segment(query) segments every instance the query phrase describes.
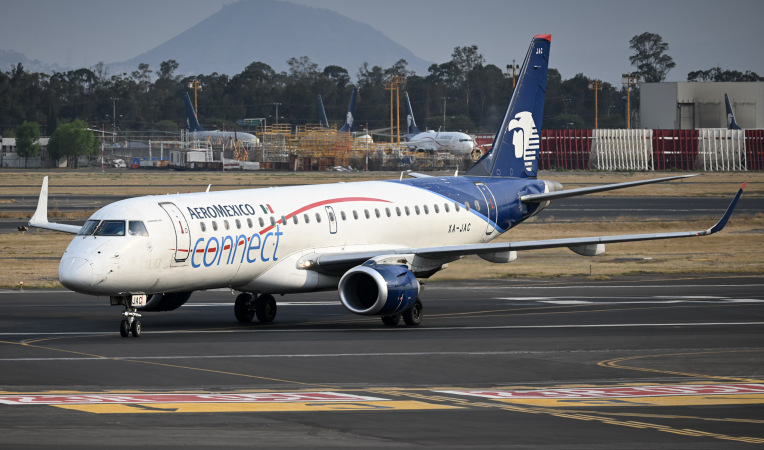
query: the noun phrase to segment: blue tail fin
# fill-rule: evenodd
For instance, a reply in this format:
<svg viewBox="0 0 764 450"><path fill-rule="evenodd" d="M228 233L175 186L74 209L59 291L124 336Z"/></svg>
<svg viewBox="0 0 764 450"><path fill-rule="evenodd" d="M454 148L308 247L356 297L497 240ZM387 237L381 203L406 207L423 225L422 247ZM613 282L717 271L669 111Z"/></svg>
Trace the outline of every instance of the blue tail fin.
<svg viewBox="0 0 764 450"><path fill-rule="evenodd" d="M736 122L730 101L727 94L725 93L726 112L727 116L727 121L728 129L736 130L740 130L741 128Z"/></svg>
<svg viewBox="0 0 764 450"><path fill-rule="evenodd" d="M407 115L407 135L413 135L421 133L421 131L416 125L413 113L410 102L409 96L407 92L405 92L406 107Z"/></svg>
<svg viewBox="0 0 764 450"><path fill-rule="evenodd" d="M322 128L329 128L328 119L324 107L321 95L319 93L317 102L319 119L319 123Z"/></svg>
<svg viewBox="0 0 764 450"><path fill-rule="evenodd" d="M533 38L519 75L515 90L512 96L500 128L495 137L492 149L467 171L466 175L481 176L536 178L538 169L538 157L540 141L539 131L542 125L548 66L551 35L538 35Z"/></svg>
<svg viewBox="0 0 764 450"><path fill-rule="evenodd" d="M185 94L185 101L186 119L188 130L189 132L202 131L206 131L204 127L199 124L196 113L192 104L189 96L187 92Z"/></svg>
<svg viewBox="0 0 764 450"><path fill-rule="evenodd" d="M354 114L356 99L357 88L354 87L349 104L345 122L343 126L338 130L341 132L351 132L352 130L354 119Z"/></svg>

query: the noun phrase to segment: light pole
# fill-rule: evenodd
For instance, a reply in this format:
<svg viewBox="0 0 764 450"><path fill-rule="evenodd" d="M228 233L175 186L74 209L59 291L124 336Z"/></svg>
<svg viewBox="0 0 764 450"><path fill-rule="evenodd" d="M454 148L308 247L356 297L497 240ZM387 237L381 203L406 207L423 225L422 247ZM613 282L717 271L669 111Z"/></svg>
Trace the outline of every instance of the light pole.
<svg viewBox="0 0 764 450"><path fill-rule="evenodd" d="M194 110L198 116L197 94L197 90L202 90L202 83L196 79L195 79L188 83L188 87L194 90Z"/></svg>
<svg viewBox="0 0 764 450"><path fill-rule="evenodd" d="M595 94L595 129L598 129L598 96L597 92L602 89L603 86L601 81L595 80L591 83L589 83L589 89L594 90Z"/></svg>
<svg viewBox="0 0 764 450"><path fill-rule="evenodd" d="M623 73L621 83L627 86L627 129L630 129L630 90L631 86L636 85L639 80L639 76L632 74L624 74Z"/></svg>
<svg viewBox="0 0 764 450"><path fill-rule="evenodd" d="M512 87L514 91L516 79L515 76L515 72L518 68L519 70L519 65L517 65L515 60L513 60L512 64L506 66L507 70L507 74L509 77L509 71L511 68L512 74Z"/></svg>
<svg viewBox="0 0 764 450"><path fill-rule="evenodd" d="M274 102L274 104L276 108L276 112L275 125L278 125L279 114L278 110L279 106L280 105L282 104L278 102Z"/></svg>
<svg viewBox="0 0 764 450"><path fill-rule="evenodd" d="M110 99L113 103L113 146L116 142L116 102L120 99L115 97L111 97Z"/></svg>
<svg viewBox="0 0 764 450"><path fill-rule="evenodd" d="M442 98L444 104L443 109L443 131L447 130L446 129L446 111L447 99L450 97L441 97L441 100Z"/></svg>

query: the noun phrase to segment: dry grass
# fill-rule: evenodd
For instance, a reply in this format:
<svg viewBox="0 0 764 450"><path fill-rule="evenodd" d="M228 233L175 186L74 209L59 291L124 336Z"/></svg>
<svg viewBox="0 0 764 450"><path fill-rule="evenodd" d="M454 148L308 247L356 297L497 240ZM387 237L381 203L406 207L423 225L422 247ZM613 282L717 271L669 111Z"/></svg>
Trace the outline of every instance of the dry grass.
<svg viewBox="0 0 764 450"><path fill-rule="evenodd" d="M517 261L509 264L491 264L474 256L450 264L450 268L435 275L432 280L491 278L548 278L568 276L583 276L602 279L624 274L653 273L764 273L764 214L753 217L734 216L727 228L720 234L709 237L609 245L605 255L589 258L577 255L566 249L521 252ZM0 172L0 195L37 195L43 175L50 175L50 193L60 195L98 192L107 195L142 195L204 190L211 183L213 190L253 186L277 186L293 184L310 184L397 178L401 173L382 172L376 173L243 173L124 171L102 173L89 171L56 170L46 171L4 171ZM70 234L33 230L23 234L0 234L0 288L18 289L20 280L27 287L60 287L57 278L58 260L71 239ZM708 222L668 222L645 219L639 222L625 219L608 222L574 223L529 222L502 236L499 240L522 240L632 233L697 230L705 229L713 224ZM682 181L636 188L601 195L659 196L731 196L744 181L750 181L745 196L764 195L764 173L707 173ZM566 183L568 188L594 184L622 182L666 176L671 174L633 173L546 172L539 177ZM59 213L52 204L49 216L58 220L84 220L96 209ZM29 218L29 213L3 212L0 203L0 217Z"/></svg>

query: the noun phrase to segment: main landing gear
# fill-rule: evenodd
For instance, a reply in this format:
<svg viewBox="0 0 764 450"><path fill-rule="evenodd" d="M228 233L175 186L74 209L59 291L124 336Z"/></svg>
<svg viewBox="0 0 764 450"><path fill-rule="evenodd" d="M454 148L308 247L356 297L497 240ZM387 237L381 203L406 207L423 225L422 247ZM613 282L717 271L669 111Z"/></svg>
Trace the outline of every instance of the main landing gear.
<svg viewBox="0 0 764 450"><path fill-rule="evenodd" d="M263 294L256 297L253 294L244 292L238 295L235 302L234 309L235 316L238 321L244 323L250 323L256 315L259 323L271 323L275 319L277 311L277 305L273 296L269 294Z"/></svg>
<svg viewBox="0 0 764 450"><path fill-rule="evenodd" d="M407 326L417 326L421 324L423 317L422 311L423 309L421 301L417 299L413 306L401 314L397 314L382 316L380 317L384 325L389 326L397 326L402 318L404 322Z"/></svg>

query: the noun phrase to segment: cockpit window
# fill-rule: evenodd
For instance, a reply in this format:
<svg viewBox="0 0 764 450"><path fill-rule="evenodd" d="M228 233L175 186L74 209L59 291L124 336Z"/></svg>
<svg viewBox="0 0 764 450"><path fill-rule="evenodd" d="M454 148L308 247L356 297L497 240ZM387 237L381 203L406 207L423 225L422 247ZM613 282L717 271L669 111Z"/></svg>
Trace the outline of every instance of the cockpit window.
<svg viewBox="0 0 764 450"><path fill-rule="evenodd" d="M100 221L96 220L88 220L83 226L79 232L78 231L78 235L89 236L87 235L92 235Z"/></svg>
<svg viewBox="0 0 764 450"><path fill-rule="evenodd" d="M115 220L104 220L96 230L95 235L98 236L125 236L125 221Z"/></svg>
<svg viewBox="0 0 764 450"><path fill-rule="evenodd" d="M148 236L148 232L143 222L141 221L129 221L129 227L128 231L130 236Z"/></svg>

